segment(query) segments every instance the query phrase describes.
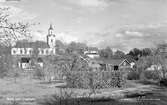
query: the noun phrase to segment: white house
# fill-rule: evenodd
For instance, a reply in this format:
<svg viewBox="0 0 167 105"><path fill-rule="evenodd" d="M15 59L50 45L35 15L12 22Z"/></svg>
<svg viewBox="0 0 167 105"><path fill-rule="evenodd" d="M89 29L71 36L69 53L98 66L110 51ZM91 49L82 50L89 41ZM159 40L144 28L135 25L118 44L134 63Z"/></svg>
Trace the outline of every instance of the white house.
<svg viewBox="0 0 167 105"><path fill-rule="evenodd" d="M94 50L87 50L89 51L84 51L84 55L88 56L88 57L93 59L94 58L99 58L100 55L99 55L98 51Z"/></svg>

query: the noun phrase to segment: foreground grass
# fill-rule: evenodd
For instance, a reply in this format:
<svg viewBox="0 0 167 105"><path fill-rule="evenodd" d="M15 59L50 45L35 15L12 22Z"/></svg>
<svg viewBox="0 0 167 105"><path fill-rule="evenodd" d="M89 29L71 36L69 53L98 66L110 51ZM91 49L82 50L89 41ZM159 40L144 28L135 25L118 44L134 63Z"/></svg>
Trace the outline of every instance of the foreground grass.
<svg viewBox="0 0 167 105"><path fill-rule="evenodd" d="M144 84L144 85L140 83L137 82L137 85L134 81L130 81L130 85L128 82L127 84L131 86L130 87L117 89L104 89L99 91L98 95L93 95L93 97L82 97L78 98L70 97L70 95L65 96L67 97L62 97L55 95L54 96L50 98L46 98L39 103L41 105L167 105L167 88L165 87L160 87L156 85ZM115 95L113 98L112 95L115 94ZM135 85L137 86L134 86Z"/></svg>
<svg viewBox="0 0 167 105"><path fill-rule="evenodd" d="M19 100L20 105L167 105L167 89L165 88L157 88L159 87L154 88L154 91L151 91L151 94L144 95L144 97L140 97L136 94L136 90L143 90L148 91L146 90L151 90L152 85L147 85L139 83L137 83L134 81L128 81L125 87L121 88L116 88L104 89L98 90L101 98L93 97L95 98L70 98L70 96L67 98L61 99L56 96L60 96L60 89L55 87L63 83L59 82L53 83L49 83L38 80L27 78L17 78L16 84L13 78L3 78L5 79L0 79L0 105L12 105L8 103L14 102L12 100L8 100L6 99L16 98L16 99L20 98L24 99L29 98L34 99L36 100L26 101L21 101ZM90 90L82 89L67 89L67 91L72 91L76 93L77 95L90 92ZM109 96L114 93L119 94L124 94L124 98L119 99L113 99ZM126 95L128 90L129 94L130 95ZM54 96L53 95L55 96L51 98L50 96ZM126 100L121 100L121 99L125 99ZM105 96L109 95L108 96L108 97Z"/></svg>
<svg viewBox="0 0 167 105"><path fill-rule="evenodd" d="M13 78L3 78L5 79L0 79L0 105L3 103L10 102L11 99L12 101L12 98L15 98L16 100L20 98L25 99L25 100L29 98L29 99L34 100L32 99L36 100L42 98L43 96L50 95L54 94L56 90L55 90L54 86L50 86L53 84L48 84L40 83L43 81L27 78L17 78L17 82L15 83ZM31 101L32 105L34 105L34 101Z"/></svg>
<svg viewBox="0 0 167 105"><path fill-rule="evenodd" d="M167 105L167 88L156 88L156 90L151 92L152 93L148 93L142 94L143 95L137 93L133 93L133 92L127 95L126 94L124 98L117 99L107 98L104 97L102 98L89 98L91 97L83 98L72 98L68 97L64 98L54 95L52 98L48 98L44 100L43 100L38 104L43 105Z"/></svg>

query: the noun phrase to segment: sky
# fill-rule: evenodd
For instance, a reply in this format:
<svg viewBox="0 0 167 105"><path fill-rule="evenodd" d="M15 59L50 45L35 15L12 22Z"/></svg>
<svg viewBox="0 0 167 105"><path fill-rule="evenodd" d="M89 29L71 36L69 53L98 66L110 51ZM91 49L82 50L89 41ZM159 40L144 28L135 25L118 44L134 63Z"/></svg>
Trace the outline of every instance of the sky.
<svg viewBox="0 0 167 105"><path fill-rule="evenodd" d="M154 47L157 43L167 42L167 0L0 0L0 7L6 6L10 8L11 19L15 21L21 21L25 22L36 23L36 25L31 27L32 31L31 33L35 41L36 40L46 40L47 31L50 24L54 25L54 31L58 39L64 42L68 43L72 41L81 42L85 43L91 46L95 46L101 48L108 46L114 49L119 49L124 51L128 51L133 48L139 48Z"/></svg>

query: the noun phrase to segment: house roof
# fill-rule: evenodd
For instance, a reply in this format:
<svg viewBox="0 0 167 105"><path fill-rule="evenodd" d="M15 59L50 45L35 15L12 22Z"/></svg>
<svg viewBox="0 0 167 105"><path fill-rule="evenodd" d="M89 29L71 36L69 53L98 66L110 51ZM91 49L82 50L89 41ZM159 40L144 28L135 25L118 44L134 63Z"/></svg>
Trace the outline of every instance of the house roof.
<svg viewBox="0 0 167 105"><path fill-rule="evenodd" d="M119 65L125 60L129 63L126 59L121 58L117 59L119 58L116 59L116 58L112 59L100 59L92 60L95 62L101 64L108 64L115 65Z"/></svg>
<svg viewBox="0 0 167 105"><path fill-rule="evenodd" d="M134 58L133 60L133 57L129 55L126 55L125 58L129 63L136 62Z"/></svg>
<svg viewBox="0 0 167 105"><path fill-rule="evenodd" d="M122 63L123 61L123 59L111 59L107 60L102 61L106 64L118 65Z"/></svg>

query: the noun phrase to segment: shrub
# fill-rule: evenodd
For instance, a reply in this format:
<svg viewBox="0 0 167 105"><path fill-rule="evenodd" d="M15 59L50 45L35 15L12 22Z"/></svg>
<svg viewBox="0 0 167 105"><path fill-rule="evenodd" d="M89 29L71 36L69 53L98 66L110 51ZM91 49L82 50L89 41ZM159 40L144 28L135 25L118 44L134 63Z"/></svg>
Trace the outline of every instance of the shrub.
<svg viewBox="0 0 167 105"><path fill-rule="evenodd" d="M78 72L79 73L75 72L77 73L70 73L70 72L66 74L67 79L66 77L67 85L68 87L73 88L89 88L89 79L90 79L89 75L85 76L86 75L82 75Z"/></svg>
<svg viewBox="0 0 167 105"><path fill-rule="evenodd" d="M42 69L40 68L42 67L37 66L36 68L35 66L35 71L33 76L38 79L40 79L44 78L44 73Z"/></svg>
<svg viewBox="0 0 167 105"><path fill-rule="evenodd" d="M136 71L130 71L127 76L127 79L130 80L138 80L140 77L139 73Z"/></svg>
<svg viewBox="0 0 167 105"><path fill-rule="evenodd" d="M40 105L73 105L74 103L73 104L74 101L72 97L77 95L72 91L67 90L63 89L59 90L61 91L60 95L55 94L50 97L42 99L42 100L38 102L39 104Z"/></svg>
<svg viewBox="0 0 167 105"><path fill-rule="evenodd" d="M66 80L67 82L67 86L71 88L82 88L93 89L97 89L113 87L120 87L124 85L125 80L122 75L121 72L92 72L82 71L84 72L78 71L80 72L70 72L65 76L67 76Z"/></svg>
<svg viewBox="0 0 167 105"><path fill-rule="evenodd" d="M146 71L148 70L144 71L144 76L146 79L159 80L160 76L160 72L158 71Z"/></svg>
<svg viewBox="0 0 167 105"><path fill-rule="evenodd" d="M160 82L160 86L167 86L167 78L163 79L161 79Z"/></svg>

